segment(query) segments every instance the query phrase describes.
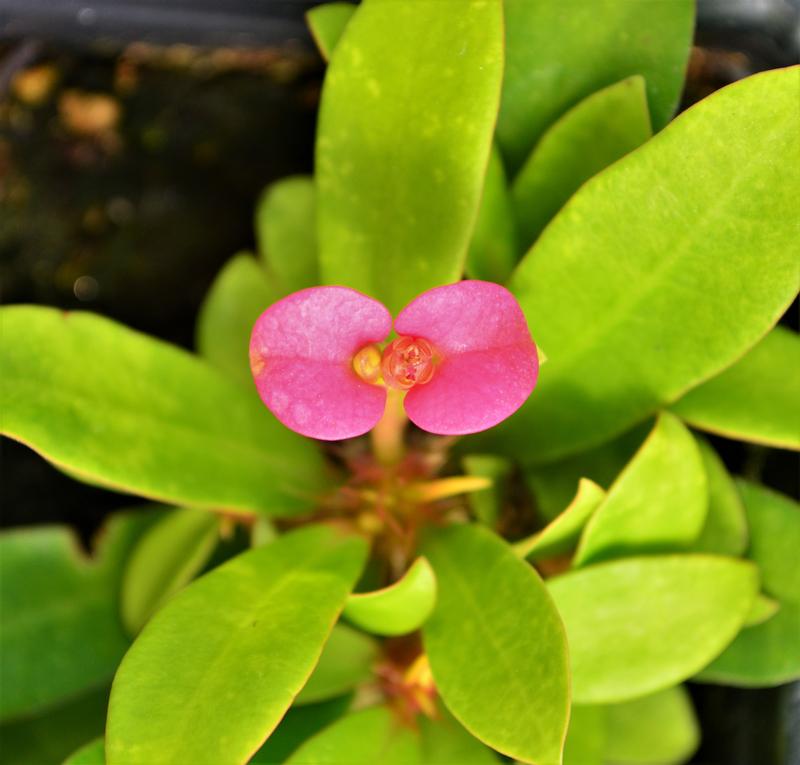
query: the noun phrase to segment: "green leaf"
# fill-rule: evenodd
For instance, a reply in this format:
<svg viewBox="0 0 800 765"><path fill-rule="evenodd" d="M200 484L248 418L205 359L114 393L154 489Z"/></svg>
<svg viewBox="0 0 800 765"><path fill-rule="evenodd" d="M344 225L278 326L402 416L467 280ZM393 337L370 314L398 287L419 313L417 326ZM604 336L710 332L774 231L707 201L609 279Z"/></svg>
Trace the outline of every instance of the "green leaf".
<svg viewBox="0 0 800 765"><path fill-rule="evenodd" d="M505 0L506 64L502 102L497 129L500 146L514 168L519 167L531 148L548 127L571 106L599 89L633 75L643 75L647 85L649 104L655 126L658 130L667 123L678 103L692 39L695 4L690 0L651 3L631 2L627 0L570 0L567 14L562 4L544 0Z"/></svg>
<svg viewBox="0 0 800 765"><path fill-rule="evenodd" d="M776 614L762 623L743 630L721 656L700 673L698 680L748 687L760 687L778 685L800 678L800 568L797 564L797 552L800 548L800 505L789 498L752 483L741 481L739 487L746 510L750 533L750 547L748 555L761 569L763 591L779 600L780 608Z"/></svg>
<svg viewBox="0 0 800 765"><path fill-rule="evenodd" d="M605 712L603 707L597 706L581 706L573 705L570 716L569 726L564 751L563 765L604 765L604 756L606 737Z"/></svg>
<svg viewBox="0 0 800 765"><path fill-rule="evenodd" d="M504 167L498 149L493 146L486 173L481 204L467 255L466 266L466 273L469 278L504 283L508 280L518 259L518 236Z"/></svg>
<svg viewBox="0 0 800 765"><path fill-rule="evenodd" d="M28 714L109 682L129 643L119 619L118 592L124 560L148 518L143 514L114 516L99 540L94 557L86 557L71 530L61 526L45 526L6 531L0 537L0 669L3 690L0 696L0 720Z"/></svg>
<svg viewBox="0 0 800 765"><path fill-rule="evenodd" d="M548 592L534 570L518 558L507 544L482 526L469 525L449 527L430 534L422 547L436 573L438 590L436 610L423 627L423 637L437 689L450 711L476 737L498 751L526 762L558 762L561 756L569 708L569 685L565 636L561 624Z"/></svg>
<svg viewBox="0 0 800 765"><path fill-rule="evenodd" d="M607 734L605 749L605 761L611 765L670 765L687 761L697 748L700 740L700 731L688 693L683 686L675 686L641 698L605 707Z"/></svg>
<svg viewBox="0 0 800 765"><path fill-rule="evenodd" d="M553 520L572 500L578 488L581 478L588 478L604 488L610 487L618 475L638 450L652 429L654 421L640 425L602 445L543 467L525 469L525 478L535 498L538 514L547 520Z"/></svg>
<svg viewBox="0 0 800 765"><path fill-rule="evenodd" d="M332 53L357 7L353 4L345 2L330 2L315 7L306 12L306 20L315 42L321 54L326 61L330 59Z"/></svg>
<svg viewBox="0 0 800 765"><path fill-rule="evenodd" d="M583 532L575 558L575 566L615 557L646 552L662 552L688 548L699 535L704 523L708 506L708 486L701 456L693 436L677 418L664 412L643 445L609 490L607 497L592 516Z"/></svg>
<svg viewBox="0 0 800 765"><path fill-rule="evenodd" d="M258 249L268 271L273 276L276 289L284 294L320 284L316 227L316 193L313 179L306 176L294 176L280 180L266 188L257 205L255 224Z"/></svg>
<svg viewBox="0 0 800 765"><path fill-rule="evenodd" d="M184 589L152 618L124 659L113 684L106 738L108 764L115 765L244 762L255 752L278 723L313 670L326 639L360 571L367 552L362 539L344 537L327 526L308 526L235 558Z"/></svg>
<svg viewBox="0 0 800 765"><path fill-rule="evenodd" d="M0 725L0 750L4 763L11 765L59 765L80 746L92 739L103 734L108 697L108 688L102 688L70 700L37 716L16 722ZM3 692L7 688L4 677Z"/></svg>
<svg viewBox="0 0 800 765"><path fill-rule="evenodd" d="M564 554L573 549L583 529L593 514L605 499L606 493L602 488L589 479L580 479L577 493L567 508L543 529L535 534L514 544L514 551L521 557L533 560Z"/></svg>
<svg viewBox="0 0 800 765"><path fill-rule="evenodd" d="M76 751L64 761L63 765L105 765L105 743L103 737L99 737L86 744Z"/></svg>
<svg viewBox="0 0 800 765"><path fill-rule="evenodd" d="M295 704L307 704L327 700L345 693L373 678L373 666L379 654L377 643L366 635L343 624L337 624L332 630L313 673L295 700Z"/></svg>
<svg viewBox="0 0 800 765"><path fill-rule="evenodd" d="M500 517L505 499L508 480L513 470L513 465L508 459L491 455L466 455L461 462L467 475L488 478L492 481L492 486L486 489L470 493L467 498L468 503L477 520L490 528L494 527Z"/></svg>
<svg viewBox="0 0 800 765"><path fill-rule="evenodd" d="M761 73L724 88L682 114L662 133L587 182L562 209L518 267L509 285L525 312L536 342L546 349L549 359L533 394L520 411L479 441L480 448L518 455L524 463L547 462L592 447L631 427L736 361L770 329L795 296L800 282L800 263L796 256L796 200L800 195L800 174L786 173L786 161L800 152L796 102L800 67Z"/></svg>
<svg viewBox="0 0 800 765"><path fill-rule="evenodd" d="M584 182L648 140L652 135L644 79L636 75L590 95L571 109L550 127L531 153L513 182L512 197L522 245L526 250L562 206Z"/></svg>
<svg viewBox="0 0 800 765"><path fill-rule="evenodd" d="M349 285L382 301L394 313L422 291L460 278L478 210L498 106L503 64L502 8L499 0L420 0L411 4L376 0L365 0L354 14L332 56L323 88L316 152L319 239L323 283Z"/></svg>
<svg viewBox="0 0 800 765"><path fill-rule="evenodd" d="M313 737L299 748L288 761L288 765L374 765L378 762L382 765L422 765L419 741L411 727L400 724L387 706L376 706L348 714Z"/></svg>
<svg viewBox="0 0 800 765"><path fill-rule="evenodd" d="M758 625L763 623L775 615L778 611L780 607L779 602L760 593L759 593L743 625L746 628Z"/></svg>
<svg viewBox="0 0 800 765"><path fill-rule="evenodd" d="M265 409L254 390L247 390L185 351L133 331L100 316L29 306L13 306L0 309L4 332L0 363L3 373L0 407L4 411L3 433L31 447L58 466L92 483L178 504L285 515L305 509L315 493L326 485L323 459L315 444L287 430Z"/></svg>
<svg viewBox="0 0 800 765"><path fill-rule="evenodd" d="M213 513L195 509L181 509L172 511L148 530L139 541L126 563L121 590L121 611L123 623L130 634L135 635L168 598L194 578L201 570L212 554L218 539L219 519Z"/></svg>
<svg viewBox="0 0 800 765"><path fill-rule="evenodd" d="M758 587L758 571L750 562L705 555L672 555L624 559L576 570L548 581L548 587L566 627L570 649L573 697L578 704L600 704L624 701L669 687L693 675L728 645L739 630L752 606Z"/></svg>
<svg viewBox="0 0 800 765"><path fill-rule="evenodd" d="M472 736L440 705L438 710L438 717L434 719L424 716L418 718L421 740L421 752L420 765L498 765L498 759L493 752Z"/></svg>
<svg viewBox="0 0 800 765"><path fill-rule="evenodd" d="M714 378L692 390L671 407L673 411L695 427L731 438L800 451L800 335L778 325L736 363Z"/></svg>
<svg viewBox="0 0 800 765"><path fill-rule="evenodd" d="M340 718L347 712L353 701L352 693L319 703L292 707L281 721L279 725L249 762L249 765L272 765L285 762L291 754L297 750L301 744Z"/></svg>
<svg viewBox="0 0 800 765"><path fill-rule="evenodd" d="M350 594L343 612L344 616L357 626L374 634L391 636L407 634L419 628L429 617L434 607L436 598L436 579L432 568L424 557L419 557L400 579L390 586L376 591Z"/></svg>
<svg viewBox="0 0 800 765"><path fill-rule="evenodd" d="M270 284L265 272L252 256L240 253L228 261L215 280L205 298L199 313L196 331L196 345L199 353L214 366L248 386L248 392L253 389L253 379L249 362L249 345L252 328L259 315L281 296Z"/></svg>
<svg viewBox="0 0 800 765"><path fill-rule="evenodd" d="M744 552L747 544L747 525L744 507L734 482L716 451L703 438L697 438L697 442L707 478L708 490L708 511L703 528L697 540L692 544L692 551L705 552L738 557Z"/></svg>

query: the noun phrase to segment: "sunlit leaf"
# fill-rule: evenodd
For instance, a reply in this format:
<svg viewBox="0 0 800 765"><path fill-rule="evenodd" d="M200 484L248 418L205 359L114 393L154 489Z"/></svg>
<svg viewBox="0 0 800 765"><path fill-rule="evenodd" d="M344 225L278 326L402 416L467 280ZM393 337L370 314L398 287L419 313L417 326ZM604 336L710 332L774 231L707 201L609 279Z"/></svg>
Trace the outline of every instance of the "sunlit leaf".
<svg viewBox="0 0 800 765"><path fill-rule="evenodd" d="M744 502L750 533L749 557L759 565L762 575L762 587L765 592L779 601L780 609L763 623L744 629L722 655L699 674L699 680L749 687L773 686L800 678L800 568L797 563L798 550L800 550L800 506L787 497L755 484L743 481L738 484Z"/></svg>
<svg viewBox="0 0 800 765"><path fill-rule="evenodd" d="M297 697L295 703L302 704L314 703L342 695L373 676L373 667L378 656L378 644L368 636L343 624L337 624L332 630L313 673Z"/></svg>
<svg viewBox="0 0 800 765"><path fill-rule="evenodd" d="M576 565L628 554L686 549L698 536L704 524L708 506L708 486L701 456L693 436L683 424L672 415L665 413L659 417L653 430L637 453L609 490L608 495L585 526L575 558Z"/></svg>
<svg viewBox="0 0 800 765"><path fill-rule="evenodd" d="M436 572L438 591L435 611L423 628L423 639L437 688L449 710L475 736L494 749L527 762L558 762L566 732L569 698L566 644L562 626L545 587L533 569L516 556L510 547L481 525L451 526L430 535L422 548Z"/></svg>
<svg viewBox="0 0 800 765"><path fill-rule="evenodd" d="M646 96L644 79L637 75L610 86L589 96L572 108L550 127L536 146L514 180L512 195L522 248L527 249L539 235L549 221L581 184L649 139L652 134Z"/></svg>
<svg viewBox="0 0 800 765"><path fill-rule="evenodd" d="M249 360L249 343L253 325L260 314L281 296L271 284L263 268L250 254L239 254L230 260L219 273L206 296L199 312L196 333L196 344L199 353L213 365L240 381L252 391L253 381Z"/></svg>
<svg viewBox="0 0 800 765"><path fill-rule="evenodd" d="M346 2L329 2L311 8L306 14L306 20L315 42L321 54L325 59L329 60L333 50L338 42L346 26L356 9L357 5Z"/></svg>
<svg viewBox="0 0 800 765"><path fill-rule="evenodd" d="M520 264L509 285L521 303L536 342L546 349L549 358L531 398L514 416L477 441L476 448L511 453L526 462L547 462L595 446L622 432L727 367L763 337L794 298L800 285L800 261L796 256L797 229L796 200L800 195L800 174L786 173L786 161L800 156L800 133L797 129L797 90L800 85L800 67L761 73L726 87L684 112L660 134L587 182L559 213Z"/></svg>
<svg viewBox="0 0 800 765"><path fill-rule="evenodd" d="M42 526L6 531L0 537L0 673L2 680L0 699L0 718L4 719L30 713L109 682L129 644L119 617L118 594L124 562L136 538L149 518L139 513L114 517L100 536L94 555L88 558L70 529L59 526Z"/></svg>
<svg viewBox="0 0 800 765"><path fill-rule="evenodd" d="M514 550L519 556L534 560L565 553L575 546L582 531L592 515L605 499L607 493L590 479L581 479L575 496L569 506L543 529L535 534L514 544Z"/></svg>
<svg viewBox="0 0 800 765"><path fill-rule="evenodd" d="M518 237L505 170L499 152L493 147L487 169L481 204L467 255L466 266L466 273L469 278L503 283L507 281L518 259Z"/></svg>
<svg viewBox="0 0 800 765"><path fill-rule="evenodd" d="M323 459L315 444L287 430L265 409L254 390L247 390L200 360L179 349L91 313L65 313L44 307L13 306L0 309L4 329L0 357L3 379L0 400L3 433L32 447L47 459L92 483L178 504L243 511L258 511L278 515L304 509L327 481Z"/></svg>
<svg viewBox="0 0 800 765"><path fill-rule="evenodd" d="M282 295L320 284L316 230L316 195L313 178L305 176L294 176L280 180L267 187L257 205L255 223L258 249L269 273L274 279L275 287Z"/></svg>
<svg viewBox="0 0 800 765"><path fill-rule="evenodd" d="M671 555L623 559L576 570L548 581L548 587L566 627L569 645L574 700L581 704L621 702L669 687L693 675L728 645L739 630L751 608L758 589L758 571L751 563L732 559L702 555Z"/></svg>
<svg viewBox="0 0 800 765"><path fill-rule="evenodd" d="M322 282L353 287L383 301L394 313L425 289L460 279L479 205L499 100L503 58L502 8L498 0L420 0L410 4L365 0L353 16L331 58L324 85L319 120L316 157Z"/></svg>
<svg viewBox="0 0 800 765"><path fill-rule="evenodd" d="M494 753L466 731L441 705L437 712L438 716L434 719L422 716L418 720L420 731L422 756L420 761L421 765L447 765L497 765L498 759Z"/></svg>
<svg viewBox="0 0 800 765"><path fill-rule="evenodd" d="M194 509L172 510L151 527L137 543L126 564L121 589L121 611L123 623L130 634L135 635L158 608L173 594L190 581L200 571L211 555L218 539L219 520L217 516L206 511Z"/></svg>
<svg viewBox="0 0 800 765"><path fill-rule="evenodd" d="M335 620L363 565L367 549L362 539L346 537L326 526L308 526L236 557L184 589L151 619L125 658L114 681L106 736L108 764L115 765L244 762L257 750L282 717L310 675Z"/></svg>
<svg viewBox="0 0 800 765"><path fill-rule="evenodd" d="M420 557L412 565L402 578L387 588L366 593L354 593L349 596L343 612L344 616L354 624L370 632L380 635L402 635L418 629L432 613L436 598L436 579L432 568L424 557Z"/></svg>
<svg viewBox="0 0 800 765"><path fill-rule="evenodd" d="M672 406L673 411L695 427L731 438L759 443L780 448L800 450L800 336L788 329L778 326L736 363L721 374L692 390Z"/></svg>
<svg viewBox="0 0 800 765"><path fill-rule="evenodd" d="M671 0L667 2L631 2L627 0L570 0L568 6L551 0L505 0L507 58L501 111L497 130L501 147L513 166L518 167L545 129L570 107L591 93L633 75L644 75L650 107L657 130L666 124L678 103L692 39L694 12L694 0Z"/></svg>

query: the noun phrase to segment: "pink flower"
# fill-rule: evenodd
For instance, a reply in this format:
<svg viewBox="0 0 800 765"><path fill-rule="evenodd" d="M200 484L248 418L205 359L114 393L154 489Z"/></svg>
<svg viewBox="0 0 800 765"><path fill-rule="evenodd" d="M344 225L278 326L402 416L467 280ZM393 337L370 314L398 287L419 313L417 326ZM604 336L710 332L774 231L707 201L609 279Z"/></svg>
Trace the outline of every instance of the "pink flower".
<svg viewBox="0 0 800 765"><path fill-rule="evenodd" d="M405 390L404 406L410 420L425 431L445 435L461 435L489 429L515 412L531 394L538 374L537 351L518 303L507 289L485 281L464 281L428 290L403 308L393 324L398 336L381 351L378 346L392 332L392 316L381 303L348 287L313 287L292 294L270 306L257 320L250 341L250 362L256 385L263 402L284 425L303 435L325 440L338 440L362 435L375 426L384 412L388 387Z"/></svg>

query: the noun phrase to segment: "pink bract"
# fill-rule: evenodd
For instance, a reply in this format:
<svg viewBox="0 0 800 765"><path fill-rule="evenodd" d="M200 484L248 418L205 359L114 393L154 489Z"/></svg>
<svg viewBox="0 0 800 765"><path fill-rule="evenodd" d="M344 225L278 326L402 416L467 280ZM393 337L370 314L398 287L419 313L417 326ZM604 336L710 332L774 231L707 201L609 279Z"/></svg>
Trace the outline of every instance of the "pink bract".
<svg viewBox="0 0 800 765"><path fill-rule="evenodd" d="M404 404L409 418L421 428L438 435L460 435L488 429L514 413L532 392L538 373L538 355L521 309L509 291L497 284L480 281L464 281L426 291L401 311L394 324L400 338L385 351L382 365L376 345L387 339L392 327L391 315L381 303L346 287L315 287L292 294L269 307L256 322L250 344L251 367L261 399L282 423L299 433L322 440L338 440L361 435L375 426L383 414L387 395L380 368L393 387L408 388ZM399 353L408 346L410 355L391 355L396 364L389 364L386 354ZM360 374L354 370L354 358L359 352ZM390 375L393 369L402 379Z"/></svg>
<svg viewBox="0 0 800 765"><path fill-rule="evenodd" d="M490 428L513 414L526 400L534 388L538 373L538 356L523 313L513 295L499 284L475 280L461 282L429 290L418 297L402 310L395 321L395 330L401 335L425 337L441 352L442 358L430 382L413 388L406 394L405 409L410 419L422 429L441 435L459 435L477 432Z"/></svg>
<svg viewBox="0 0 800 765"><path fill-rule="evenodd" d="M258 392L266 405L284 425L301 434L323 440L338 440L360 435L371 429L381 417L385 407L386 389L360 380L353 369L352 359L363 346L383 341L391 331L392 321L389 311L380 303L354 290L343 287L315 287L296 292L275 303L259 317L252 332L250 346L250 361Z"/></svg>

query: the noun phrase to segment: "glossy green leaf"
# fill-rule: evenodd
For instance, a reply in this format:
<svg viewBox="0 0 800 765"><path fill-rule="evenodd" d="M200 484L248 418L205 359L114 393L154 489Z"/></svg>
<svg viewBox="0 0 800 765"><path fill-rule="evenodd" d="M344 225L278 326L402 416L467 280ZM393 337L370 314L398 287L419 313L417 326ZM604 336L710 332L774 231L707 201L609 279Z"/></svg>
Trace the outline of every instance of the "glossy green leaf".
<svg viewBox="0 0 800 765"><path fill-rule="evenodd" d="M342 718L313 737L298 749L288 761L288 765L374 765L422 765L419 739L410 726L401 723L387 706L376 706L352 713Z"/></svg>
<svg viewBox="0 0 800 765"><path fill-rule="evenodd" d="M332 56L323 88L316 152L319 239L323 283L348 285L381 300L394 314L423 290L459 279L478 210L498 106L503 63L502 10L500 0L418 0L411 4L376 0L365 0L354 14Z"/></svg>
<svg viewBox="0 0 800 765"><path fill-rule="evenodd" d="M731 642L746 618L758 590L758 571L750 562L705 555L671 555L624 559L580 569L547 581L548 587L566 627L570 649L573 697L578 704L621 702L671 686L696 673Z"/></svg>
<svg viewBox="0 0 800 765"><path fill-rule="evenodd" d="M605 707L607 734L605 749L605 761L611 765L671 765L687 761L698 747L700 739L700 732L689 695L683 686L675 686L641 698Z"/></svg>
<svg viewBox="0 0 800 765"><path fill-rule="evenodd" d="M568 731L564 751L563 765L604 765L604 757L606 735L605 712L604 707L596 706L572 706Z"/></svg>
<svg viewBox="0 0 800 765"><path fill-rule="evenodd" d="M753 604L753 605L744 622L743 627L746 628L758 625L763 623L774 616L778 612L780 605L778 601L759 593Z"/></svg>
<svg viewBox="0 0 800 765"><path fill-rule="evenodd" d="M535 340L547 350L549 360L529 401L514 415L479 441L480 448L515 454L526 463L547 462L591 447L619 434L733 363L766 333L794 298L800 285L800 262L796 256L796 200L800 195L800 174L786 173L786 163L800 156L796 101L800 67L761 73L718 91L679 116L663 132L586 183L554 219L516 270L509 285L525 312Z"/></svg>
<svg viewBox="0 0 800 765"><path fill-rule="evenodd" d="M745 506L750 532L750 545L748 556L760 566L764 591L778 600L780 605L778 612L761 624L743 630L723 654L699 675L700 680L749 687L773 686L800 678L800 568L797 564L797 556L800 549L800 505L785 496L751 483L742 481L738 484Z"/></svg>
<svg viewBox="0 0 800 765"><path fill-rule="evenodd" d="M714 378L692 390L672 406L673 411L695 427L728 437L777 447L800 450L800 335L788 329L777 326L736 363Z"/></svg>
<svg viewBox="0 0 800 765"><path fill-rule="evenodd" d="M69 700L37 716L11 723L0 724L0 754L3 762L9 765L59 765L78 748L91 739L103 735L108 697L108 688L103 688Z"/></svg>
<svg viewBox="0 0 800 765"><path fill-rule="evenodd" d="M627 0L571 0L568 7L550 0L505 0L507 51L502 103L497 130L500 145L513 167L518 167L544 131L569 108L590 94L632 75L643 75L647 84L648 98L655 128L660 129L670 119L679 100L692 39L694 8L693 0L671 0L667 2L631 2Z"/></svg>
<svg viewBox="0 0 800 765"><path fill-rule="evenodd" d="M276 729L249 762L250 765L274 765L285 762L303 743L346 714L353 701L352 693L322 702L291 707Z"/></svg>
<svg viewBox="0 0 800 765"><path fill-rule="evenodd" d="M518 237L505 170L498 150L493 146L486 173L481 204L467 255L466 266L466 273L469 278L490 281L503 284L507 281L518 259Z"/></svg>
<svg viewBox="0 0 800 765"><path fill-rule="evenodd" d="M313 179L306 176L292 176L273 183L264 191L257 205L255 224L258 249L269 273L273 276L276 289L283 295L320 284L316 230L316 193Z"/></svg>
<svg viewBox="0 0 800 765"><path fill-rule="evenodd" d="M543 529L535 534L514 544L514 550L519 556L533 560L563 554L570 551L575 546L582 531L592 515L605 499L606 493L602 488L589 479L581 479L575 496L567 508Z"/></svg>
<svg viewBox="0 0 800 765"><path fill-rule="evenodd" d="M615 479L639 449L652 428L654 421L645 423L597 447L542 467L527 468L523 474L534 496L538 515L547 520L553 520L570 503L577 491L581 478L588 478L606 489L611 486Z"/></svg>
<svg viewBox="0 0 800 765"><path fill-rule="evenodd" d="M119 618L118 593L124 560L146 521L145 513L114 516L100 538L94 555L87 558L70 528L58 526L42 526L6 531L0 537L0 674L2 681L0 700L0 719L31 713L87 690L109 682L129 643Z"/></svg>
<svg viewBox="0 0 800 765"><path fill-rule="evenodd" d="M343 2L331 2L315 6L306 13L306 20L317 47L326 61L330 59L332 53L357 7L354 3Z"/></svg>
<svg viewBox="0 0 800 765"><path fill-rule="evenodd" d="M708 490L708 511L703 528L698 538L692 545L692 551L712 553L737 557L743 553L747 545L747 525L744 507L732 477L716 452L704 439L698 437L697 442L707 478Z"/></svg>
<svg viewBox="0 0 800 765"><path fill-rule="evenodd" d="M513 465L509 459L492 455L466 455L462 461L464 470L468 475L489 478L492 482L492 487L470 493L467 498L468 503L477 520L490 527L494 527L501 515L505 498L508 480L513 470Z"/></svg>
<svg viewBox="0 0 800 765"><path fill-rule="evenodd" d="M103 737L99 737L81 747L64 761L63 765L105 765L105 743Z"/></svg>
<svg viewBox="0 0 800 765"><path fill-rule="evenodd" d="M252 328L259 315L281 295L270 285L266 274L260 264L249 254L240 254L233 257L221 270L206 296L199 312L196 333L196 345L199 353L213 365L248 386L248 391L253 390L253 380L249 362L249 345Z"/></svg>
<svg viewBox="0 0 800 765"><path fill-rule="evenodd" d="M367 553L364 540L344 536L327 526L308 526L236 557L184 589L153 617L127 654L113 683L106 738L108 765L244 762L257 750L282 717L311 674L333 624L360 571Z"/></svg>
<svg viewBox="0 0 800 765"><path fill-rule="evenodd" d="M708 486L702 460L695 439L685 426L673 415L664 412L659 418L653 430L640 449L609 490L607 497L592 516L583 532L575 558L576 565L642 552L661 552L688 548L700 533L705 521L708 505Z"/></svg>
<svg viewBox="0 0 800 765"><path fill-rule="evenodd" d="M419 628L429 617L434 607L436 599L436 579L432 568L424 557L419 557L400 579L390 586L376 591L350 594L343 612L344 616L355 625L371 633L390 636L407 634Z"/></svg>
<svg viewBox="0 0 800 765"><path fill-rule="evenodd" d="M295 700L296 704L314 703L340 696L373 677L373 667L378 657L379 651L377 643L368 636L343 624L337 624L333 629L311 676Z"/></svg>
<svg viewBox="0 0 800 765"><path fill-rule="evenodd" d="M219 520L217 516L206 511L194 509L181 509L172 511L151 527L138 542L126 564L121 589L121 611L123 623L130 634L135 635L166 600L190 581L199 573L212 554L218 538Z"/></svg>
<svg viewBox="0 0 800 765"><path fill-rule="evenodd" d="M585 98L552 125L537 144L514 180L512 196L521 245L526 250L562 206L584 182L648 140L652 135L644 79L637 75L621 81Z"/></svg>
<svg viewBox="0 0 800 765"><path fill-rule="evenodd" d="M520 560L509 546L483 526L451 526L429 535L422 548L436 572L438 592L435 611L423 628L423 638L437 688L449 710L475 736L494 749L527 762L559 762L569 709L569 683L565 635L556 611L544 585L532 567Z"/></svg>
<svg viewBox="0 0 800 765"><path fill-rule="evenodd" d="M259 400L255 390L247 390L186 352L96 315L29 306L13 306L0 309L4 329L0 363L3 373L0 407L3 411L3 433L30 446L59 467L96 484L178 504L285 515L303 508L326 483L323 459L314 443L289 431L274 418Z"/></svg>

